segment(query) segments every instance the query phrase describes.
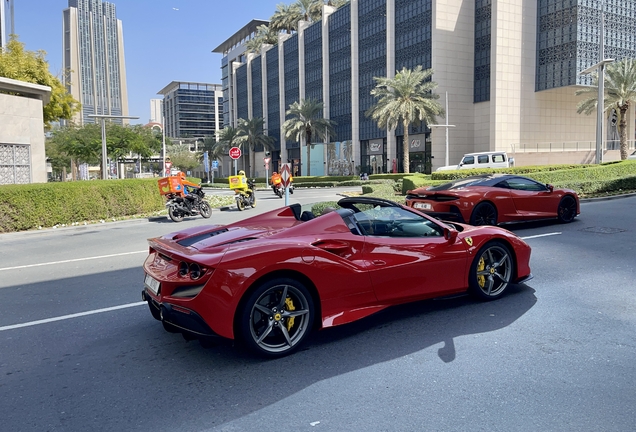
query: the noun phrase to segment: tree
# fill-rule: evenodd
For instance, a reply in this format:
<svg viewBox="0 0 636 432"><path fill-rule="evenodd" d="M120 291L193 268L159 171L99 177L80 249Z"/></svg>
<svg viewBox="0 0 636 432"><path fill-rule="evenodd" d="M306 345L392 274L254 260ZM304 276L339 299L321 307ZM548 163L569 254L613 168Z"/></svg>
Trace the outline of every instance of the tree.
<svg viewBox="0 0 636 432"><path fill-rule="evenodd" d="M62 119L69 120L80 110L81 104L71 96L60 80L49 72L49 65L45 58L46 53L42 51L33 52L24 50L24 43L19 42L16 36L12 35L5 50L0 50L0 76L8 78L51 87L51 94L49 103L43 107L43 117L46 128L50 127L51 123Z"/></svg>
<svg viewBox="0 0 636 432"><path fill-rule="evenodd" d="M315 147L311 139L316 136L325 141L331 137L335 136L334 123L332 120L323 118L322 113L324 106L322 102L309 99L304 99L299 102L292 103L286 113L289 118L283 124L283 129L286 138L294 139L300 141L304 137L307 148L307 159L305 163L307 167L307 175L310 176L310 151Z"/></svg>
<svg viewBox="0 0 636 432"><path fill-rule="evenodd" d="M259 53L263 45L266 44L275 45L278 41L278 33L266 25L264 24L257 27L257 31L255 36L251 39L245 43L246 52L251 53Z"/></svg>
<svg viewBox="0 0 636 432"><path fill-rule="evenodd" d="M622 61L608 65L605 71L604 90L605 88L604 102L605 112L615 109L618 115L618 119L620 140L620 152L621 160L626 160L628 156L627 123L627 112L631 103L636 103L636 59L624 59ZM592 86L576 91L577 96L584 95L585 99L578 104L577 109L577 113L584 113L588 115L597 109L598 101L598 75L595 75Z"/></svg>
<svg viewBox="0 0 636 432"><path fill-rule="evenodd" d="M90 165L101 165L102 149L101 124L87 124L83 126L70 125L53 131L52 136L46 143L47 156L50 154L63 161L65 155L70 161L71 168L74 172L76 167L84 162ZM108 156L112 159L117 159L133 153L143 158L147 158L160 151L162 143L159 135L153 133L151 129L141 125L125 126L108 122L106 126L106 143Z"/></svg>
<svg viewBox="0 0 636 432"><path fill-rule="evenodd" d="M273 149L274 138L267 135L263 132L264 119L260 117L256 117L248 120L242 119L238 119L238 133L236 139L236 141L239 147L246 147L249 149L250 163L250 172L252 177L255 176L255 169L256 163L255 158L256 146L262 146L266 149L271 150Z"/></svg>
<svg viewBox="0 0 636 432"><path fill-rule="evenodd" d="M371 91L372 95L378 98L378 102L367 111L366 115L376 121L380 128L392 130L401 122L404 130L403 143L403 167L404 173L409 173L409 138L408 133L411 123L418 124L423 121L428 124L434 124L434 117L444 115L444 110L436 100L440 96L431 92L437 87L436 83L430 80L433 74L433 69L422 70L421 65L412 70L405 68L395 74L395 78L379 77L374 77L377 86Z"/></svg>
<svg viewBox="0 0 636 432"><path fill-rule="evenodd" d="M281 3L276 6L276 11L270 19L270 28L275 32L285 31L289 34L298 30L298 23L301 15L299 6L295 3L288 5Z"/></svg>
<svg viewBox="0 0 636 432"><path fill-rule="evenodd" d="M189 145L176 144L168 147L166 151L174 167L179 169L184 172L190 171L199 166L200 164L197 154L190 151Z"/></svg>

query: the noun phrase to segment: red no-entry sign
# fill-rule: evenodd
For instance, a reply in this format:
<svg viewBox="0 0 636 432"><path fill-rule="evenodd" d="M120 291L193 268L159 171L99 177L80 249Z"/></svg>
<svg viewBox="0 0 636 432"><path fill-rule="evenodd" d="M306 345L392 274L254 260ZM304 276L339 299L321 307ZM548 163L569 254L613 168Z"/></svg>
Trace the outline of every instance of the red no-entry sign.
<svg viewBox="0 0 636 432"><path fill-rule="evenodd" d="M239 159L241 156L241 149L238 147L232 147L229 151L229 156L233 159Z"/></svg>

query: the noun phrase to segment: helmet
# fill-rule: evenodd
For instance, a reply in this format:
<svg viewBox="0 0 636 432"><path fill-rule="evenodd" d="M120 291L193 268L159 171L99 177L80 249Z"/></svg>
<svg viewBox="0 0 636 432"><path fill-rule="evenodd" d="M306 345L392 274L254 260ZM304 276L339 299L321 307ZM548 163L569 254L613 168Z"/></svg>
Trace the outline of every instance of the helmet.
<svg viewBox="0 0 636 432"><path fill-rule="evenodd" d="M277 173L278 172L273 172L272 175L276 175Z"/></svg>
<svg viewBox="0 0 636 432"><path fill-rule="evenodd" d="M245 171L244 170L240 170L239 172L238 170L238 175L243 175L243 176L245 175Z"/></svg>
<svg viewBox="0 0 636 432"><path fill-rule="evenodd" d="M187 179L186 178L186 177L185 173L180 171L180 172L177 173L177 176L183 180Z"/></svg>

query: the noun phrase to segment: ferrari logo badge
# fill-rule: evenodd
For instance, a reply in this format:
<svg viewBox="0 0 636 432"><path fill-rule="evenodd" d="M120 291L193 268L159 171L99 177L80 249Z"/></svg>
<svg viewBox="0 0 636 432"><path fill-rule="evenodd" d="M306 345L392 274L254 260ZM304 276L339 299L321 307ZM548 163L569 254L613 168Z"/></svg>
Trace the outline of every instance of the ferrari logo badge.
<svg viewBox="0 0 636 432"><path fill-rule="evenodd" d="M473 245L473 242L472 237L466 237L465 240L468 245L471 246Z"/></svg>

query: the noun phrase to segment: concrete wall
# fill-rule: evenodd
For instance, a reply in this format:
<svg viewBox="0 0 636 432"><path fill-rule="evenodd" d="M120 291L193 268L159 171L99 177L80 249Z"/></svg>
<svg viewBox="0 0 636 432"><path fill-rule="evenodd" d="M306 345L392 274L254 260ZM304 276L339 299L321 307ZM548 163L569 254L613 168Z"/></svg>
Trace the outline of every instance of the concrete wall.
<svg viewBox="0 0 636 432"><path fill-rule="evenodd" d="M5 78L0 78L0 90L15 92L19 91L23 96L0 94L0 145L28 145L30 149L30 156L31 174L30 183L42 183L47 182L47 174L45 150L45 140L43 118L43 104L48 103L50 92L49 87L32 84Z"/></svg>

